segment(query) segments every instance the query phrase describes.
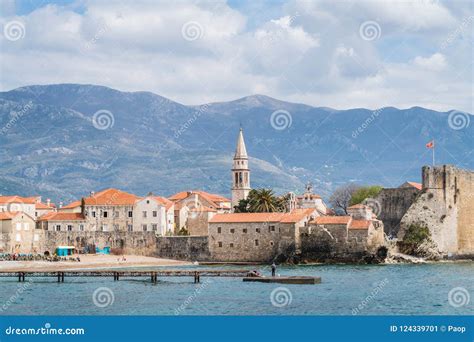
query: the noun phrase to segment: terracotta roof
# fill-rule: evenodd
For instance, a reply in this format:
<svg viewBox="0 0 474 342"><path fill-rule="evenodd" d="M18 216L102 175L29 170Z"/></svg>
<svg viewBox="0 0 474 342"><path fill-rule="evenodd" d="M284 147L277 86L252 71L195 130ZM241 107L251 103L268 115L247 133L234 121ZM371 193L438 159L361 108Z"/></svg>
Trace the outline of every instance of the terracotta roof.
<svg viewBox="0 0 474 342"><path fill-rule="evenodd" d="M163 205L164 205L166 210L168 210L174 205L173 201L171 201L168 199L164 197L158 196L153 196L153 198Z"/></svg>
<svg viewBox="0 0 474 342"><path fill-rule="evenodd" d="M15 217L19 214L21 213L17 211L11 212L7 211L5 212L0 212L0 220L10 220Z"/></svg>
<svg viewBox="0 0 474 342"><path fill-rule="evenodd" d="M111 206L122 205L132 205L138 200L142 198L140 197L117 189L109 188L94 194L93 196L85 197L84 199L86 205L107 205ZM61 208L64 208L62 209L75 208L81 205L81 200L75 201Z"/></svg>
<svg viewBox="0 0 474 342"><path fill-rule="evenodd" d="M54 210L55 207L53 203L52 205L51 202L49 207L47 204L41 202L37 202L35 205L35 208L38 209L42 209L46 210L47 209Z"/></svg>
<svg viewBox="0 0 474 342"><path fill-rule="evenodd" d="M358 229L363 230L368 229L371 223L371 221L367 220L357 220L353 219L350 224L349 227L349 229Z"/></svg>
<svg viewBox="0 0 474 342"><path fill-rule="evenodd" d="M34 204L38 201L37 197L23 197L14 195L12 196L0 196L0 204L15 203L30 204Z"/></svg>
<svg viewBox="0 0 474 342"><path fill-rule="evenodd" d="M351 219L351 217L349 216L321 216L310 222L319 225L347 225Z"/></svg>
<svg viewBox="0 0 474 342"><path fill-rule="evenodd" d="M348 209L364 209L371 208L363 204L355 204L357 205L353 205L347 208Z"/></svg>
<svg viewBox="0 0 474 342"><path fill-rule="evenodd" d="M45 214L38 218L38 221L74 221L78 220L81 221L85 220L85 217L80 213L55 212L53 212Z"/></svg>
<svg viewBox="0 0 474 342"><path fill-rule="evenodd" d="M296 223L314 211L314 209L296 209L289 213L282 213L278 212L272 213L240 213L218 214L213 217L209 222L212 223L236 223L269 222Z"/></svg>
<svg viewBox="0 0 474 342"><path fill-rule="evenodd" d="M172 201L178 201L182 200L186 198L192 193L197 194L203 197L204 199L209 200L213 202L231 202L231 200L224 197L223 196L202 191L183 191L170 196L168 199Z"/></svg>
<svg viewBox="0 0 474 342"><path fill-rule="evenodd" d="M422 190L422 185L421 183L411 182L406 182L410 185L418 189L418 190Z"/></svg>
<svg viewBox="0 0 474 342"><path fill-rule="evenodd" d="M217 210L213 208L205 206L202 206L198 208L193 208L189 210L192 212L216 212Z"/></svg>

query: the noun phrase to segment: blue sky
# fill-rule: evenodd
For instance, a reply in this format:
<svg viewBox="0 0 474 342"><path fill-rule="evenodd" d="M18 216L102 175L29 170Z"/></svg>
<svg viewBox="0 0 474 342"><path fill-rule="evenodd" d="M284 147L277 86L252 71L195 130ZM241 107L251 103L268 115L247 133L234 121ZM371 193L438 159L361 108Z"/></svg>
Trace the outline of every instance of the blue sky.
<svg viewBox="0 0 474 342"><path fill-rule="evenodd" d="M423 106L440 110L456 109L473 112L473 5L471 1L451 1L423 0L382 2L378 1L160 1L21 0L17 1L3 0L1 22L3 33L0 41L2 52L0 89L5 90L31 84L66 83L93 83L129 91L148 90L186 104L199 104L204 102L229 100L256 93L260 93L284 100L337 108L394 106L399 107ZM19 31L20 38L8 35Z"/></svg>

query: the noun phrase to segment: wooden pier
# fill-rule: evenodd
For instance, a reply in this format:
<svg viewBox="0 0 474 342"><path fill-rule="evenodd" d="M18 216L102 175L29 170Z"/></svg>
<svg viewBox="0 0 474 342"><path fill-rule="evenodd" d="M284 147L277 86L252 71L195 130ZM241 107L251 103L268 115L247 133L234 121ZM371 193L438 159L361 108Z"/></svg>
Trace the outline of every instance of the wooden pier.
<svg viewBox="0 0 474 342"><path fill-rule="evenodd" d="M113 277L114 281L118 281L123 278L149 278L152 283L157 283L159 277L191 277L194 279L194 283L199 283L202 277L246 277L249 272L248 270L137 270L133 271L123 270L118 271L112 270L82 270L64 270L62 271L0 271L0 277L17 277L19 282L25 282L27 278L36 277L51 277L56 278L58 283L63 283L66 277Z"/></svg>
<svg viewBox="0 0 474 342"><path fill-rule="evenodd" d="M303 276L288 276L286 277L244 277L243 280L245 282L253 282L270 283L293 284L321 284L321 277Z"/></svg>

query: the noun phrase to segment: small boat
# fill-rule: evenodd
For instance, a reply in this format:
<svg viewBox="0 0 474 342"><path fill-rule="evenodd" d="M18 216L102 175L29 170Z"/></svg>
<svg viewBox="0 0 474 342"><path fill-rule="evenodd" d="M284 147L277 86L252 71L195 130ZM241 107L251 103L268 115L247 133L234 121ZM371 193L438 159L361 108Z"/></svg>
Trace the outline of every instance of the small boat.
<svg viewBox="0 0 474 342"><path fill-rule="evenodd" d="M243 280L245 282L253 282L270 283L293 284L317 284L321 283L321 277L303 276L298 276L276 277L252 276L248 277L244 277Z"/></svg>

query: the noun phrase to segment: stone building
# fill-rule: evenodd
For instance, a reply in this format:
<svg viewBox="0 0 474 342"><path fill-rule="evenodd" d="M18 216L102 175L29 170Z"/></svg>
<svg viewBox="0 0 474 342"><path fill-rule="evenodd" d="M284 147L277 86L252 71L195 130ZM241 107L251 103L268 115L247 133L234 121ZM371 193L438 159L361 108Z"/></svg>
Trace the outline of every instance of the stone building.
<svg viewBox="0 0 474 342"><path fill-rule="evenodd" d="M307 226L309 221L314 218L317 214L314 209L296 209L289 213L246 213L216 214L209 222L209 248L211 259L218 261L255 261L266 262L272 260L280 254L289 255L297 253L300 246L300 242L299 238L301 229Z"/></svg>
<svg viewBox="0 0 474 342"><path fill-rule="evenodd" d="M298 209L302 209L313 208L317 210L320 215L333 215L334 213L324 202L321 196L317 194L313 193L313 187L311 183L308 183L305 188L305 192L303 194L298 196L291 192L289 193L290 197L289 202L289 210Z"/></svg>
<svg viewBox="0 0 474 342"><path fill-rule="evenodd" d="M303 233L302 238L302 256L308 258L318 260L350 260L366 254L375 254L380 246L384 246L384 238L383 223L376 218L370 207L359 204L348 208L348 216L321 216L313 219Z"/></svg>
<svg viewBox="0 0 474 342"><path fill-rule="evenodd" d="M77 232L82 231L86 231L87 224L87 220L85 216L81 213L61 212L51 212L41 216L37 219L36 228L46 231L69 232L73 231Z"/></svg>
<svg viewBox="0 0 474 342"><path fill-rule="evenodd" d="M422 168L422 191L403 216L400 223L400 230L397 235L400 240L404 237L406 230L412 225L428 227L433 241L436 245L439 253L444 255L463 256L474 256L474 172L457 168L451 165L434 166L426 166Z"/></svg>
<svg viewBox="0 0 474 342"><path fill-rule="evenodd" d="M238 205L240 200L246 199L251 189L250 186L250 171L248 163L248 157L244 140L242 127L239 132L236 149L233 160L232 177L232 206L231 204L232 212L234 207Z"/></svg>
<svg viewBox="0 0 474 342"><path fill-rule="evenodd" d="M92 192L89 196L58 209L59 212L81 214L86 218L85 231L101 231L105 232L118 231L134 232L139 231L149 231L161 235L167 234L174 226L173 203L164 198L150 194L145 197L141 197L116 189L107 189L96 193Z"/></svg>
<svg viewBox="0 0 474 342"><path fill-rule="evenodd" d="M34 218L25 212L17 211L4 211L0 213L0 253L36 253L41 239L41 234L35 230L35 223Z"/></svg>
<svg viewBox="0 0 474 342"><path fill-rule="evenodd" d="M183 191L175 194L167 199L171 200L174 204L174 219L176 228L176 232L183 228L187 229L191 235L207 235L207 227L209 219L216 213L227 213L231 212L231 201L223 196L202 191L198 191Z"/></svg>
<svg viewBox="0 0 474 342"><path fill-rule="evenodd" d="M384 222L384 230L387 236L391 238L396 237L400 227L400 223L403 216L415 201L417 197L421 192L422 185L420 183L410 182L406 182L397 188L383 188L381 191L373 201L369 201L368 203L375 206L376 211L378 211L378 218Z"/></svg>
<svg viewBox="0 0 474 342"><path fill-rule="evenodd" d="M0 196L0 212L22 212L27 214L31 217L35 217L36 204L38 201L38 197L23 197L14 195L12 196Z"/></svg>

